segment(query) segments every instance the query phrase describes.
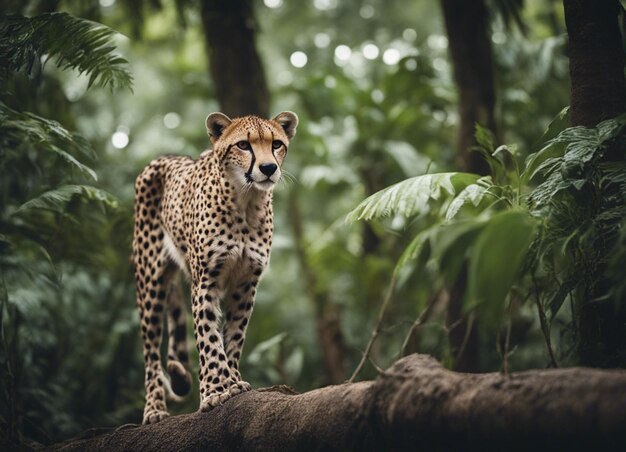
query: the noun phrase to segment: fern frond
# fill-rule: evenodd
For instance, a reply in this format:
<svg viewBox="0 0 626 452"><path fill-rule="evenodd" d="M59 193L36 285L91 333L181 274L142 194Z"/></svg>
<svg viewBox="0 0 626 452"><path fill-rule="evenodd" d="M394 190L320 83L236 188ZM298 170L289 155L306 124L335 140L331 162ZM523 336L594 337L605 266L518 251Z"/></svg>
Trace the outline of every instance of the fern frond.
<svg viewBox="0 0 626 452"><path fill-rule="evenodd" d="M388 187L372 195L364 200L352 211L348 215L346 221L351 222L386 217L393 213L403 215L407 217L420 213L429 211L429 201L439 199L443 196L454 196L460 190L477 181L480 176L469 173L450 172L444 173L428 174L411 178Z"/></svg>
<svg viewBox="0 0 626 452"><path fill-rule="evenodd" d="M55 121L44 118L34 114L17 112L0 101L0 149L4 150L11 149L17 149L25 143L30 144L35 150L53 153L71 166L97 181L96 173L89 167L78 160L76 156L82 155L90 159L95 158L95 154L88 141L79 135L71 133Z"/></svg>
<svg viewBox="0 0 626 452"><path fill-rule="evenodd" d="M116 47L111 43L116 32L106 26L61 12L42 14L31 18L18 15L10 15L0 18L0 78L5 79L10 73L24 70L30 74L36 62L44 56L54 59L61 69L74 69L89 76L89 86L96 85L115 89L132 87L132 76L126 67L127 61L114 53Z"/></svg>

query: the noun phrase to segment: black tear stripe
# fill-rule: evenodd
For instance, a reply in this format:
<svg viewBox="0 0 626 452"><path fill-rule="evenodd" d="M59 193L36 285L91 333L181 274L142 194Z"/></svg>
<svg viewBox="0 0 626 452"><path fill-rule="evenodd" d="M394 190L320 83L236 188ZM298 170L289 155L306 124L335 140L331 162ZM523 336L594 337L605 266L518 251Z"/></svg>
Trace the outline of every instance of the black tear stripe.
<svg viewBox="0 0 626 452"><path fill-rule="evenodd" d="M247 133L247 137L250 148L250 151L252 155L252 158L250 166L248 170L245 174L246 180L249 182L253 182L253 180L251 176L256 160L253 148L250 141L250 133L249 130Z"/></svg>
<svg viewBox="0 0 626 452"><path fill-rule="evenodd" d="M276 163L279 168L281 167L280 163L279 163L275 153L276 150L273 147L274 137L275 139L273 131L270 130L271 135L272 139L270 144L272 155L273 156Z"/></svg>

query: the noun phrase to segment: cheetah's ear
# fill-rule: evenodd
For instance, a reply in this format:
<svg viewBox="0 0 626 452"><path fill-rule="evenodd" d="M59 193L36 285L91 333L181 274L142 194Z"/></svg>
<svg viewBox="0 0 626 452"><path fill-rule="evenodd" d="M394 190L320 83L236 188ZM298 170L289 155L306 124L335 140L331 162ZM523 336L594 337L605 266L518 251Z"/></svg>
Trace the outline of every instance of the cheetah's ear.
<svg viewBox="0 0 626 452"><path fill-rule="evenodd" d="M225 129L231 124L232 120L227 116L222 113L215 112L208 115L206 119L206 124L207 132L210 138L213 143L219 139Z"/></svg>
<svg viewBox="0 0 626 452"><path fill-rule="evenodd" d="M277 115L273 120L277 122L283 129L290 141L295 135L297 126L299 121L298 116L294 113L290 111L284 111Z"/></svg>

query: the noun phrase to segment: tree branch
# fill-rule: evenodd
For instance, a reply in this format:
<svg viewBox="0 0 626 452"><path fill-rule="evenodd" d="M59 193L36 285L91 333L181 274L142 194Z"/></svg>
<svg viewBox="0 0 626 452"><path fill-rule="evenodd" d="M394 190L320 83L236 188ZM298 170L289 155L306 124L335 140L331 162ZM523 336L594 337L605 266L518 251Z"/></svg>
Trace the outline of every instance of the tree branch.
<svg viewBox="0 0 626 452"><path fill-rule="evenodd" d="M422 355L411 355L399 361L373 381L332 386L296 395L280 389L244 393L209 412L170 417L156 424L119 430L85 439L76 439L52 446L51 450L61 451L84 450L97 451L152 450L156 451L215 450L459 450L503 448L516 450L533 449L579 450L591 447L599 451L626 445L624 426L626 422L626 370L605 371L582 368L539 370L508 374L462 374L446 370L432 358Z"/></svg>

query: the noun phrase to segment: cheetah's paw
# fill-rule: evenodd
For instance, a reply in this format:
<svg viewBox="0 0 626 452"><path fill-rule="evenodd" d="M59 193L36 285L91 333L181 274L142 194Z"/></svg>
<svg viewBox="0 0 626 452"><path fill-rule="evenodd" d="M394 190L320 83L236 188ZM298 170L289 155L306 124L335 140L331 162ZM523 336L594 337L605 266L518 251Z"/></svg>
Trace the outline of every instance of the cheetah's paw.
<svg viewBox="0 0 626 452"><path fill-rule="evenodd" d="M251 386L248 382L242 381L238 381L230 386L229 388L229 392L234 395L249 391L253 388Z"/></svg>
<svg viewBox="0 0 626 452"><path fill-rule="evenodd" d="M154 409L144 413L143 422L144 425L151 424L158 422L169 416L169 413L166 411Z"/></svg>
<svg viewBox="0 0 626 452"><path fill-rule="evenodd" d="M222 404L231 398L237 395L251 390L252 388L248 382L231 380L229 388L220 392L211 393L201 401L200 407L199 411L204 412L208 411Z"/></svg>
<svg viewBox="0 0 626 452"><path fill-rule="evenodd" d="M203 400L201 402L200 407L200 411L206 412L222 404L234 395L227 390L220 393L214 393L208 396Z"/></svg>

